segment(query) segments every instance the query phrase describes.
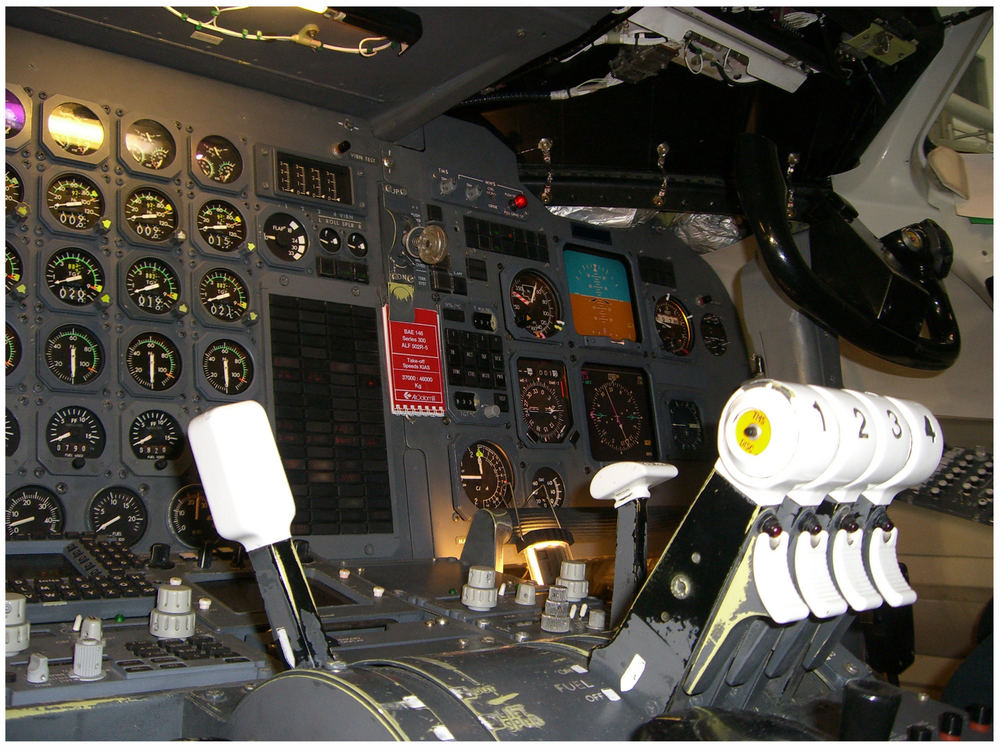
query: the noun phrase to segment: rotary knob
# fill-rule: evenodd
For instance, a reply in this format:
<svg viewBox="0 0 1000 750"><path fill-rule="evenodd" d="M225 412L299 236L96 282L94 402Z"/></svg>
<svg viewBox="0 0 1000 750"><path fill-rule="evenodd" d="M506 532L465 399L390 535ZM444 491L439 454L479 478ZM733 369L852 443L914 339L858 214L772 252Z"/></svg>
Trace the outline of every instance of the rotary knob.
<svg viewBox="0 0 1000 750"><path fill-rule="evenodd" d="M463 586L461 600L463 604L473 611L487 611L495 607L497 603L497 591L495 587L495 570L487 566L471 566L469 570L468 583Z"/></svg>
<svg viewBox="0 0 1000 750"><path fill-rule="evenodd" d="M405 234L403 238L404 247L411 256L419 258L423 262L429 265L435 265L446 259L448 252L448 240L446 232L440 225L432 225L414 227Z"/></svg>
<svg viewBox="0 0 1000 750"><path fill-rule="evenodd" d="M30 637L30 624L26 619L26 597L19 593L7 592L6 597L5 619L6 629L6 655L10 656L21 652L28 648Z"/></svg>
<svg viewBox="0 0 1000 750"><path fill-rule="evenodd" d="M151 611L150 618L149 631L155 638L187 638L194 635L196 615L192 608L192 593L190 587L182 584L180 578L172 578L169 583L159 585L157 593L157 606Z"/></svg>

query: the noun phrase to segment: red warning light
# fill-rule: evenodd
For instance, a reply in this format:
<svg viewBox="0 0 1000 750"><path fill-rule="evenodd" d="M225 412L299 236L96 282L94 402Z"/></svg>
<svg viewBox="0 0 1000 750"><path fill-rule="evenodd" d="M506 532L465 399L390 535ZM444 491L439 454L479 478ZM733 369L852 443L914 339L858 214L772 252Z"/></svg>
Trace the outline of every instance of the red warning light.
<svg viewBox="0 0 1000 750"><path fill-rule="evenodd" d="M528 201L526 197L523 193L519 193L511 199L510 204L511 208L515 210L521 210L527 207Z"/></svg>

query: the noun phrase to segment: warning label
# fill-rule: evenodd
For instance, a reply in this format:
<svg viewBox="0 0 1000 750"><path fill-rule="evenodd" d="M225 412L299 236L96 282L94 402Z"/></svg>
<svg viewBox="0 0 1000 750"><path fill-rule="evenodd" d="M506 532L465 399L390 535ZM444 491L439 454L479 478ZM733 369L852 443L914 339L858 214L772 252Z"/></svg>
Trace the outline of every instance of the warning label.
<svg viewBox="0 0 1000 750"><path fill-rule="evenodd" d="M418 308L414 310L414 322L394 321L388 319L388 307L383 309L386 328L388 363L393 414L414 414L443 415L445 406L441 357L439 343L439 325L436 311Z"/></svg>

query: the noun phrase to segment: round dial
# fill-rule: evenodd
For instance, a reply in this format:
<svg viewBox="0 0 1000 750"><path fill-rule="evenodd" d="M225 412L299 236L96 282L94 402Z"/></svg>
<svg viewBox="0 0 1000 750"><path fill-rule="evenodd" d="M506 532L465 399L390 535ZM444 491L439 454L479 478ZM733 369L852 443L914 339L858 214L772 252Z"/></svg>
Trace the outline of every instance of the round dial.
<svg viewBox="0 0 1000 750"><path fill-rule="evenodd" d="M97 493L91 501L87 513L89 527L94 532L117 537L126 546L134 546L142 537L148 524L148 514L145 504L137 493L125 487L108 487Z"/></svg>
<svg viewBox="0 0 1000 750"><path fill-rule="evenodd" d="M5 324L5 354L6 360L5 367L5 371L7 375L11 374L16 368L21 361L22 353L22 348L19 336L16 332L9 324Z"/></svg>
<svg viewBox="0 0 1000 750"><path fill-rule="evenodd" d="M683 451L694 451L699 449L703 446L704 440L703 430L699 408L694 402L681 400L670 400L669 409L673 439L676 449Z"/></svg>
<svg viewBox="0 0 1000 750"><path fill-rule="evenodd" d="M150 241L159 242L169 239L178 226L177 210L170 198L158 190L143 187L135 190L126 198L123 208L123 213L126 223L139 238Z"/></svg>
<svg viewBox="0 0 1000 750"><path fill-rule="evenodd" d="M591 454L597 460L655 460L656 456L652 411L645 373L639 370L586 365L580 371L587 412Z"/></svg>
<svg viewBox="0 0 1000 750"><path fill-rule="evenodd" d="M526 330L538 338L545 339L562 330L564 323L560 318L560 305L558 296L552 284L542 275L532 270L527 270L517 273L511 283L509 297L514 316L515 325Z"/></svg>
<svg viewBox="0 0 1000 750"><path fill-rule="evenodd" d="M45 361L50 371L60 380L72 385L79 385L91 382L99 375L104 365L104 354L103 349L96 335L88 329L74 324L57 327L46 339L44 350Z"/></svg>
<svg viewBox="0 0 1000 750"><path fill-rule="evenodd" d="M176 155L176 145L171 133L159 122L149 119L139 119L129 125L125 132L125 143L126 151L133 160L142 167L153 170L167 169L174 160Z"/></svg>
<svg viewBox="0 0 1000 750"><path fill-rule="evenodd" d="M277 258L284 261L299 261L304 255L308 247L308 237L305 227L294 217L285 213L275 213L266 220L263 229L263 235L266 245Z"/></svg>
<svg viewBox="0 0 1000 750"><path fill-rule="evenodd" d="M350 252L357 257L363 257L367 255L368 249L367 239L361 233L355 232L349 235L347 239L347 247Z"/></svg>
<svg viewBox="0 0 1000 750"><path fill-rule="evenodd" d="M657 301L654 313L654 319L657 332L665 349L670 353L680 356L685 356L690 353L693 343L693 331L687 311L679 301L667 295Z"/></svg>
<svg viewBox="0 0 1000 750"><path fill-rule="evenodd" d="M16 418L10 410L6 408L5 419L5 433L6 455L11 457L16 451L20 442L20 431L19 424Z"/></svg>
<svg viewBox="0 0 1000 750"><path fill-rule="evenodd" d="M7 88L5 100L5 138L11 138L17 136L23 129L27 120L26 114L24 106L18 97L11 91Z"/></svg>
<svg viewBox="0 0 1000 750"><path fill-rule="evenodd" d="M83 175L75 174L63 174L54 179L49 185L46 194L46 206L53 217L64 227L76 230L88 230L97 224L104 212L104 198L96 183Z"/></svg>
<svg viewBox="0 0 1000 750"><path fill-rule="evenodd" d="M180 279L170 266L161 260L151 257L146 257L138 260L131 265L126 274L125 281L126 294L138 308L146 312L159 315L169 312L178 304Z"/></svg>
<svg viewBox="0 0 1000 750"><path fill-rule="evenodd" d="M171 500L168 509L168 526L178 541L190 548L199 548L203 543L213 541L220 538L212 520L211 512L204 491L200 485L188 485L177 492Z"/></svg>
<svg viewBox="0 0 1000 750"><path fill-rule="evenodd" d="M513 482L513 471L509 459L500 447L488 441L478 441L466 448L460 460L460 480L467 497L479 508L495 509L506 506L512 498Z"/></svg>
<svg viewBox="0 0 1000 750"><path fill-rule="evenodd" d="M20 176L10 165L6 165L5 182L5 213L9 216L14 210L24 199L24 186Z"/></svg>
<svg viewBox="0 0 1000 750"><path fill-rule="evenodd" d="M60 534L64 528L65 516L63 505L54 493L42 486L27 486L15 490L6 496L6 537L16 539L37 538Z"/></svg>
<svg viewBox="0 0 1000 750"><path fill-rule="evenodd" d="M129 431L129 443L132 451L137 459L155 461L177 460L183 451L185 443L181 426L175 418L166 412L156 409L143 412L132 421Z"/></svg>
<svg viewBox="0 0 1000 750"><path fill-rule="evenodd" d="M5 289L8 294L14 291L18 283L21 281L23 273L23 264L20 256L14 247L9 243L5 243Z"/></svg>
<svg viewBox="0 0 1000 750"><path fill-rule="evenodd" d="M216 268L209 271L203 276L199 285L199 298L206 311L216 319L226 322L234 322L244 315L248 307L249 292L244 282L234 273L224 268Z"/></svg>
<svg viewBox="0 0 1000 750"><path fill-rule="evenodd" d="M549 467L541 467L535 474L531 482L528 499L534 501L537 506L545 508L557 508L562 506L565 498L565 483L561 476L556 470Z"/></svg>
<svg viewBox="0 0 1000 750"><path fill-rule="evenodd" d="M91 254L79 248L69 247L58 251L49 258L45 268L45 280L49 290L61 301L74 306L83 306L93 303L104 289L104 271L99 261Z"/></svg>
<svg viewBox="0 0 1000 750"><path fill-rule="evenodd" d="M45 434L47 447L54 456L64 458L83 459L100 457L104 450L106 439L104 427L96 414L87 408L79 406L68 406L60 409L49 419Z"/></svg>
<svg viewBox="0 0 1000 750"><path fill-rule="evenodd" d="M325 227L319 231L319 241L323 250L329 253L335 253L339 251L341 247L341 238L337 230L332 227Z"/></svg>
<svg viewBox="0 0 1000 750"><path fill-rule="evenodd" d="M710 353L716 356L722 356L726 351L729 343L727 333L721 318L712 312L703 316L700 324L702 340Z"/></svg>
<svg viewBox="0 0 1000 750"><path fill-rule="evenodd" d="M598 440L601 444L623 453L635 447L638 443L640 432L637 416L638 412L638 404L633 393L620 383L614 381L603 384L596 390L590 404L590 412L591 422Z"/></svg>
<svg viewBox="0 0 1000 750"><path fill-rule="evenodd" d="M232 183L240 177L243 167L243 162L240 153L230 141L223 137L215 135L211 135L201 139L197 145L194 157L195 161L203 175L210 180L223 184Z"/></svg>
<svg viewBox="0 0 1000 750"><path fill-rule="evenodd" d="M234 395L244 392L253 381L253 365L249 352L240 344L232 340L220 339L209 345L202 358L202 371L207 382L216 390L226 395Z"/></svg>
<svg viewBox="0 0 1000 750"><path fill-rule="evenodd" d="M196 217L197 228L201 237L211 248L222 251L229 252L236 249L245 241L247 232L245 219L236 207L225 201L219 200L211 200L204 204L199 210Z"/></svg>
<svg viewBox="0 0 1000 750"><path fill-rule="evenodd" d="M557 361L525 359L518 359L518 377L524 423L530 438L536 442L551 443L563 441L572 423L564 366Z"/></svg>
<svg viewBox="0 0 1000 750"><path fill-rule="evenodd" d="M104 144L105 134L103 124L96 114L83 104L74 102L65 102L52 110L47 119L47 129L55 143L69 154L76 156L86 156L94 153Z"/></svg>
<svg viewBox="0 0 1000 750"><path fill-rule="evenodd" d="M126 368L132 377L141 387L154 391L166 390L178 382L182 365L180 352L176 345L164 335L153 332L145 332L134 338L127 347L125 355Z"/></svg>

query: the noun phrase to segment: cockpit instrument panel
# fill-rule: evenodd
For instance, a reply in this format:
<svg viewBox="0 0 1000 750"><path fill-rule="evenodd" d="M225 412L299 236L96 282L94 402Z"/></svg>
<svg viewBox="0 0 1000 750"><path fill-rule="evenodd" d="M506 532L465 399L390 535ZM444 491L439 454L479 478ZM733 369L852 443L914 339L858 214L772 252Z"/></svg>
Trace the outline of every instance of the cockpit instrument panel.
<svg viewBox="0 0 1000 750"><path fill-rule="evenodd" d="M637 341L638 335L635 314L635 305L628 268L622 258L573 248L565 250L563 254L569 286L571 307L575 331L581 335L606 337L615 340Z"/></svg>

